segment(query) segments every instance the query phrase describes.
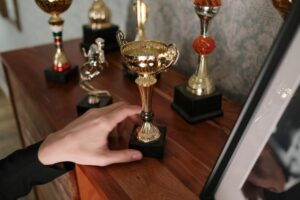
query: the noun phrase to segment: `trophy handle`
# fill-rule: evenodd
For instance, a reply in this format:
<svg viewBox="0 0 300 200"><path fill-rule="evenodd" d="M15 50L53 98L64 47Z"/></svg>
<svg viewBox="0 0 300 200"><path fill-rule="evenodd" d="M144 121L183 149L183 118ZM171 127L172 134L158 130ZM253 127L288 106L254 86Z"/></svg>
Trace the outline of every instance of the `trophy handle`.
<svg viewBox="0 0 300 200"><path fill-rule="evenodd" d="M166 69L170 67L172 65L176 63L177 63L179 56L179 51L175 44L169 44L166 52L158 56L158 59L161 63L161 60L163 60L162 64L163 66L159 72L157 73L163 72L161 71L166 71Z"/></svg>
<svg viewBox="0 0 300 200"><path fill-rule="evenodd" d="M123 32L119 30L118 30L116 34L117 41L120 47L126 44L128 42L125 40L125 36Z"/></svg>

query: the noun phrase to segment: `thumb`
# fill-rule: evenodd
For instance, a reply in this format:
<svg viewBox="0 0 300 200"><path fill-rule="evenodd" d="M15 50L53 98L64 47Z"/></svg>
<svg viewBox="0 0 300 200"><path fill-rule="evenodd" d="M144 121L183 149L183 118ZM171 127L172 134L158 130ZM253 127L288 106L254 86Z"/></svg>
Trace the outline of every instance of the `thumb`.
<svg viewBox="0 0 300 200"><path fill-rule="evenodd" d="M104 162L105 164L103 165L108 165L116 163L123 163L130 162L138 160L141 160L143 157L142 153L140 151L131 149L127 149L123 150L112 150L114 151L108 150L103 156Z"/></svg>

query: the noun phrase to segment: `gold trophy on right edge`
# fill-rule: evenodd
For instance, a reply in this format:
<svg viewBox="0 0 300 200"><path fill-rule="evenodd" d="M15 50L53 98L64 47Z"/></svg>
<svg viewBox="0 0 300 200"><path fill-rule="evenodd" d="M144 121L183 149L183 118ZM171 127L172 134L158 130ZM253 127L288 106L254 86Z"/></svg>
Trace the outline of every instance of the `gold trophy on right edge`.
<svg viewBox="0 0 300 200"><path fill-rule="evenodd" d="M293 0L272 0L272 2L274 6L280 13L284 20L286 18L287 14L289 11L293 3Z"/></svg>
<svg viewBox="0 0 300 200"><path fill-rule="evenodd" d="M200 27L201 29L200 36L195 39L193 43L193 48L198 55L198 64L197 68L195 72L190 78L187 85L180 85L175 88L174 96L174 100L172 104L173 109L179 113L187 122L192 123L214 117L221 116L223 112L221 108L222 96L220 92L216 90L214 83L208 72L207 65L207 59L209 54L214 50L216 46L213 38L208 35L207 32L209 22L218 12L221 6L221 0L194 0L195 9L196 13L200 19Z"/></svg>
<svg viewBox="0 0 300 200"><path fill-rule="evenodd" d="M144 156L160 158L163 157L166 133L166 127L157 127L153 122L154 114L152 110L152 95L154 86L157 81L156 76L158 74L165 71L178 60L179 52L175 45L173 44L168 45L162 42L157 41L147 40L128 42L126 41L123 33L120 30L117 34L118 41L120 46L121 54L129 70L139 74L135 81L138 86L141 95L142 109L141 115L142 124L138 126L135 126L132 132L129 143L129 148L137 149L141 151Z"/></svg>
<svg viewBox="0 0 300 200"><path fill-rule="evenodd" d="M135 1L133 5L133 9L134 13L136 16L136 34L135 41L145 40L146 39L145 32L145 24L148 18L149 10L149 9L146 3L142 0L135 0Z"/></svg>

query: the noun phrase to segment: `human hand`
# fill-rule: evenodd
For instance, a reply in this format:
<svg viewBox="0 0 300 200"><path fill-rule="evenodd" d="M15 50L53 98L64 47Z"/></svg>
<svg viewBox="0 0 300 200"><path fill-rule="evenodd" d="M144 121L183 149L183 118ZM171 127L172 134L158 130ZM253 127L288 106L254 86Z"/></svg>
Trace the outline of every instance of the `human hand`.
<svg viewBox="0 0 300 200"><path fill-rule="evenodd" d="M122 102L121 102L99 109L92 109L66 126L66 127L59 131L49 135L44 141L39 148L38 157L41 163L45 165L50 165L62 162L68 161L84 165L104 166L116 163L128 162L142 159L142 155L139 151L131 149L117 150L111 151L107 145L107 137L112 130L118 123L131 116L140 113L141 108L137 106L128 105Z"/></svg>

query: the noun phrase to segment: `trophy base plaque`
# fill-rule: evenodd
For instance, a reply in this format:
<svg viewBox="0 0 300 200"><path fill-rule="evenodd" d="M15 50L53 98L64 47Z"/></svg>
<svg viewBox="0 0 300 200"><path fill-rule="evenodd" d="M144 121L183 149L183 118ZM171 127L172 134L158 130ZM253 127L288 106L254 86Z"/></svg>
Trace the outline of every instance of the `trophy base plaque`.
<svg viewBox="0 0 300 200"><path fill-rule="evenodd" d="M223 112L221 108L222 100L222 94L218 91L214 92L213 94L206 96L196 96L190 93L186 90L185 85L175 86L174 99L174 100L172 104L172 108L177 112L189 123L193 123L205 120L211 118L221 116L223 115Z"/></svg>
<svg viewBox="0 0 300 200"><path fill-rule="evenodd" d="M52 69L52 67L48 67L48 68L44 70L44 73L46 81L50 82L59 83L66 83L72 76L77 75L78 75L78 66L76 66L72 65L68 70L61 72L57 72Z"/></svg>
<svg viewBox="0 0 300 200"><path fill-rule="evenodd" d="M77 106L77 111L78 115L82 115L84 113L88 110L92 108L99 108L112 104L112 97L110 96L101 96L101 101L99 103L93 104L88 103L88 98L90 97L86 96L82 99L82 100Z"/></svg>
<svg viewBox="0 0 300 200"><path fill-rule="evenodd" d="M161 137L157 140L152 142L146 143L139 141L135 136L135 131L137 127L138 126L135 126L131 134L129 144L129 148L131 149L135 149L141 151L144 157L150 157L159 158L163 158L164 152L164 148L166 141L166 127L162 127L160 126L158 127L161 133Z"/></svg>
<svg viewBox="0 0 300 200"><path fill-rule="evenodd" d="M110 27L97 30L93 30L89 25L84 25L83 28L83 41L80 46L86 50L86 51L89 49L90 45L94 43L97 38L100 37L104 39L106 44L105 45L104 50L107 51L111 51L119 49L119 46L116 38L116 34L119 29L119 27L115 25L113 25Z"/></svg>

